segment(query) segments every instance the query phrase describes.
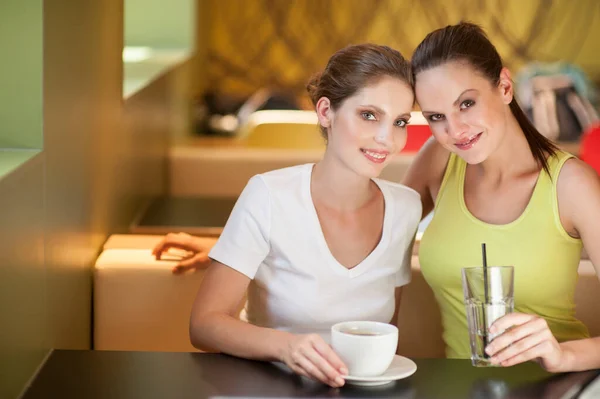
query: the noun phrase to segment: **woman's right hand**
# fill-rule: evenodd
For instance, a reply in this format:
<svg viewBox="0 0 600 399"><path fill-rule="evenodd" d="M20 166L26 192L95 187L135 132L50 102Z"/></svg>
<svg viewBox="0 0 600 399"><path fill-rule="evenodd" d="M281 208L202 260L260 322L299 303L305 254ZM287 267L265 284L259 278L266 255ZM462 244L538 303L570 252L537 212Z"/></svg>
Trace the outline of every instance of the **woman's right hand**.
<svg viewBox="0 0 600 399"><path fill-rule="evenodd" d="M208 267L211 262L210 258L208 256L208 251L199 243L197 238L186 233L168 233L154 248L152 253L158 261L161 259L162 255L172 248L182 250L188 253L173 267L173 273L178 274L191 269L203 269Z"/></svg>
<svg viewBox="0 0 600 399"><path fill-rule="evenodd" d="M320 381L332 387L342 387L346 381L341 377L348 374L347 367L328 344L317 334L308 334L306 335L291 335L283 352L281 359L286 365L296 373L303 376Z"/></svg>

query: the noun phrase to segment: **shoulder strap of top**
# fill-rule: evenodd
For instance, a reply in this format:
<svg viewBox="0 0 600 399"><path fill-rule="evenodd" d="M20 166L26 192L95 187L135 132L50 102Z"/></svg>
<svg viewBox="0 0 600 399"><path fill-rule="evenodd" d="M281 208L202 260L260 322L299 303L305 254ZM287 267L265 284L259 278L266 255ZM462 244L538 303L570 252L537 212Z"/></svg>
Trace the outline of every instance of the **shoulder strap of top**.
<svg viewBox="0 0 600 399"><path fill-rule="evenodd" d="M447 165L444 174L439 190L436 197L434 206L434 210L436 210L445 190L449 180L453 174L456 175L455 171L460 159L455 153L451 153L449 157Z"/></svg>

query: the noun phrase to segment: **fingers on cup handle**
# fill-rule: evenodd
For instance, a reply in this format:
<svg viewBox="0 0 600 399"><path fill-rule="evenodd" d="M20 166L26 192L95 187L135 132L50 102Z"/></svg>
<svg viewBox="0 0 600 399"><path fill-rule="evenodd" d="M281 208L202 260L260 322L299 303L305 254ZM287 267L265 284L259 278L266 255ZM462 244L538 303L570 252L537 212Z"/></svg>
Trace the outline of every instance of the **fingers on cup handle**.
<svg viewBox="0 0 600 399"><path fill-rule="evenodd" d="M329 362L327 358L322 357L320 354L315 352L315 358L310 360L318 367L321 372L327 379L329 384L333 386L340 386L344 384L344 381L340 374L340 372Z"/></svg>
<svg viewBox="0 0 600 399"><path fill-rule="evenodd" d="M343 385L344 381L338 376L332 379L328 375L327 371L323 370L325 361L322 357L320 361L315 362L311 357L303 357L298 360L298 365L307 373L309 377L317 380L327 385L334 387L338 387ZM341 381L337 380L338 377Z"/></svg>
<svg viewBox="0 0 600 399"><path fill-rule="evenodd" d="M303 368L297 365L293 364L294 365L288 365L294 373L303 376L307 378L311 379L313 378L309 375L307 373Z"/></svg>
<svg viewBox="0 0 600 399"><path fill-rule="evenodd" d="M313 341L313 352L311 352L312 359L309 359L319 367L322 372L326 375L329 380L328 384L335 387L339 387L344 385L345 381L341 376L348 373L341 369L345 368L345 366L329 345L324 342L321 337L316 337Z"/></svg>
<svg viewBox="0 0 600 399"><path fill-rule="evenodd" d="M343 375L347 375L348 371L347 367L344 363L335 352L328 344L321 340L320 341L316 341L314 345L316 350L331 366L334 369L339 373Z"/></svg>

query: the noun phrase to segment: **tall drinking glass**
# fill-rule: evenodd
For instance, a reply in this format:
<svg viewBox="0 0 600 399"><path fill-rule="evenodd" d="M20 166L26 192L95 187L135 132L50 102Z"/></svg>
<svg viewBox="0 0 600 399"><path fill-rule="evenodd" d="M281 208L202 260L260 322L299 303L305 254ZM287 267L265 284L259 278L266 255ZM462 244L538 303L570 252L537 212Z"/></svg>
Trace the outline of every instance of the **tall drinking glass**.
<svg viewBox="0 0 600 399"><path fill-rule="evenodd" d="M514 268L510 266L491 266L489 267L470 267L462 269L462 283L470 338L471 358L473 366L481 367L492 366L485 351L486 346L496 337L505 331L499 332L493 335L489 333L489 327L498 319L514 310Z"/></svg>

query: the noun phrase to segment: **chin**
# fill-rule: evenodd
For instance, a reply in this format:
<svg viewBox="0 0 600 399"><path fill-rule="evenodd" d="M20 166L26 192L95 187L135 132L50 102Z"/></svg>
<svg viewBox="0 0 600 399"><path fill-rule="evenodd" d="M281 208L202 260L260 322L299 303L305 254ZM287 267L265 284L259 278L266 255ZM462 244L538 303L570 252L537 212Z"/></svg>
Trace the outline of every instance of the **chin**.
<svg viewBox="0 0 600 399"><path fill-rule="evenodd" d="M349 163L350 169L357 175L362 177L371 179L376 178L380 175L385 165L387 165L387 162L380 165L375 165L359 161L354 161L356 162Z"/></svg>
<svg viewBox="0 0 600 399"><path fill-rule="evenodd" d="M364 165L361 169L362 171L361 175L370 178L375 178L379 177L385 167L386 165L387 167L388 162L384 162L384 163L378 165L372 164L369 163L369 167L364 167Z"/></svg>
<svg viewBox="0 0 600 399"><path fill-rule="evenodd" d="M480 145L467 150L461 150L452 144L448 144L443 145L446 149L455 154L465 161L467 163L472 165L479 164L485 161L489 156L489 150L484 146ZM483 144L482 142L477 144Z"/></svg>
<svg viewBox="0 0 600 399"><path fill-rule="evenodd" d="M488 154L484 152L472 152L469 151L465 152L456 152L456 154L462 158L466 163L473 165L480 164L484 162L488 157Z"/></svg>

